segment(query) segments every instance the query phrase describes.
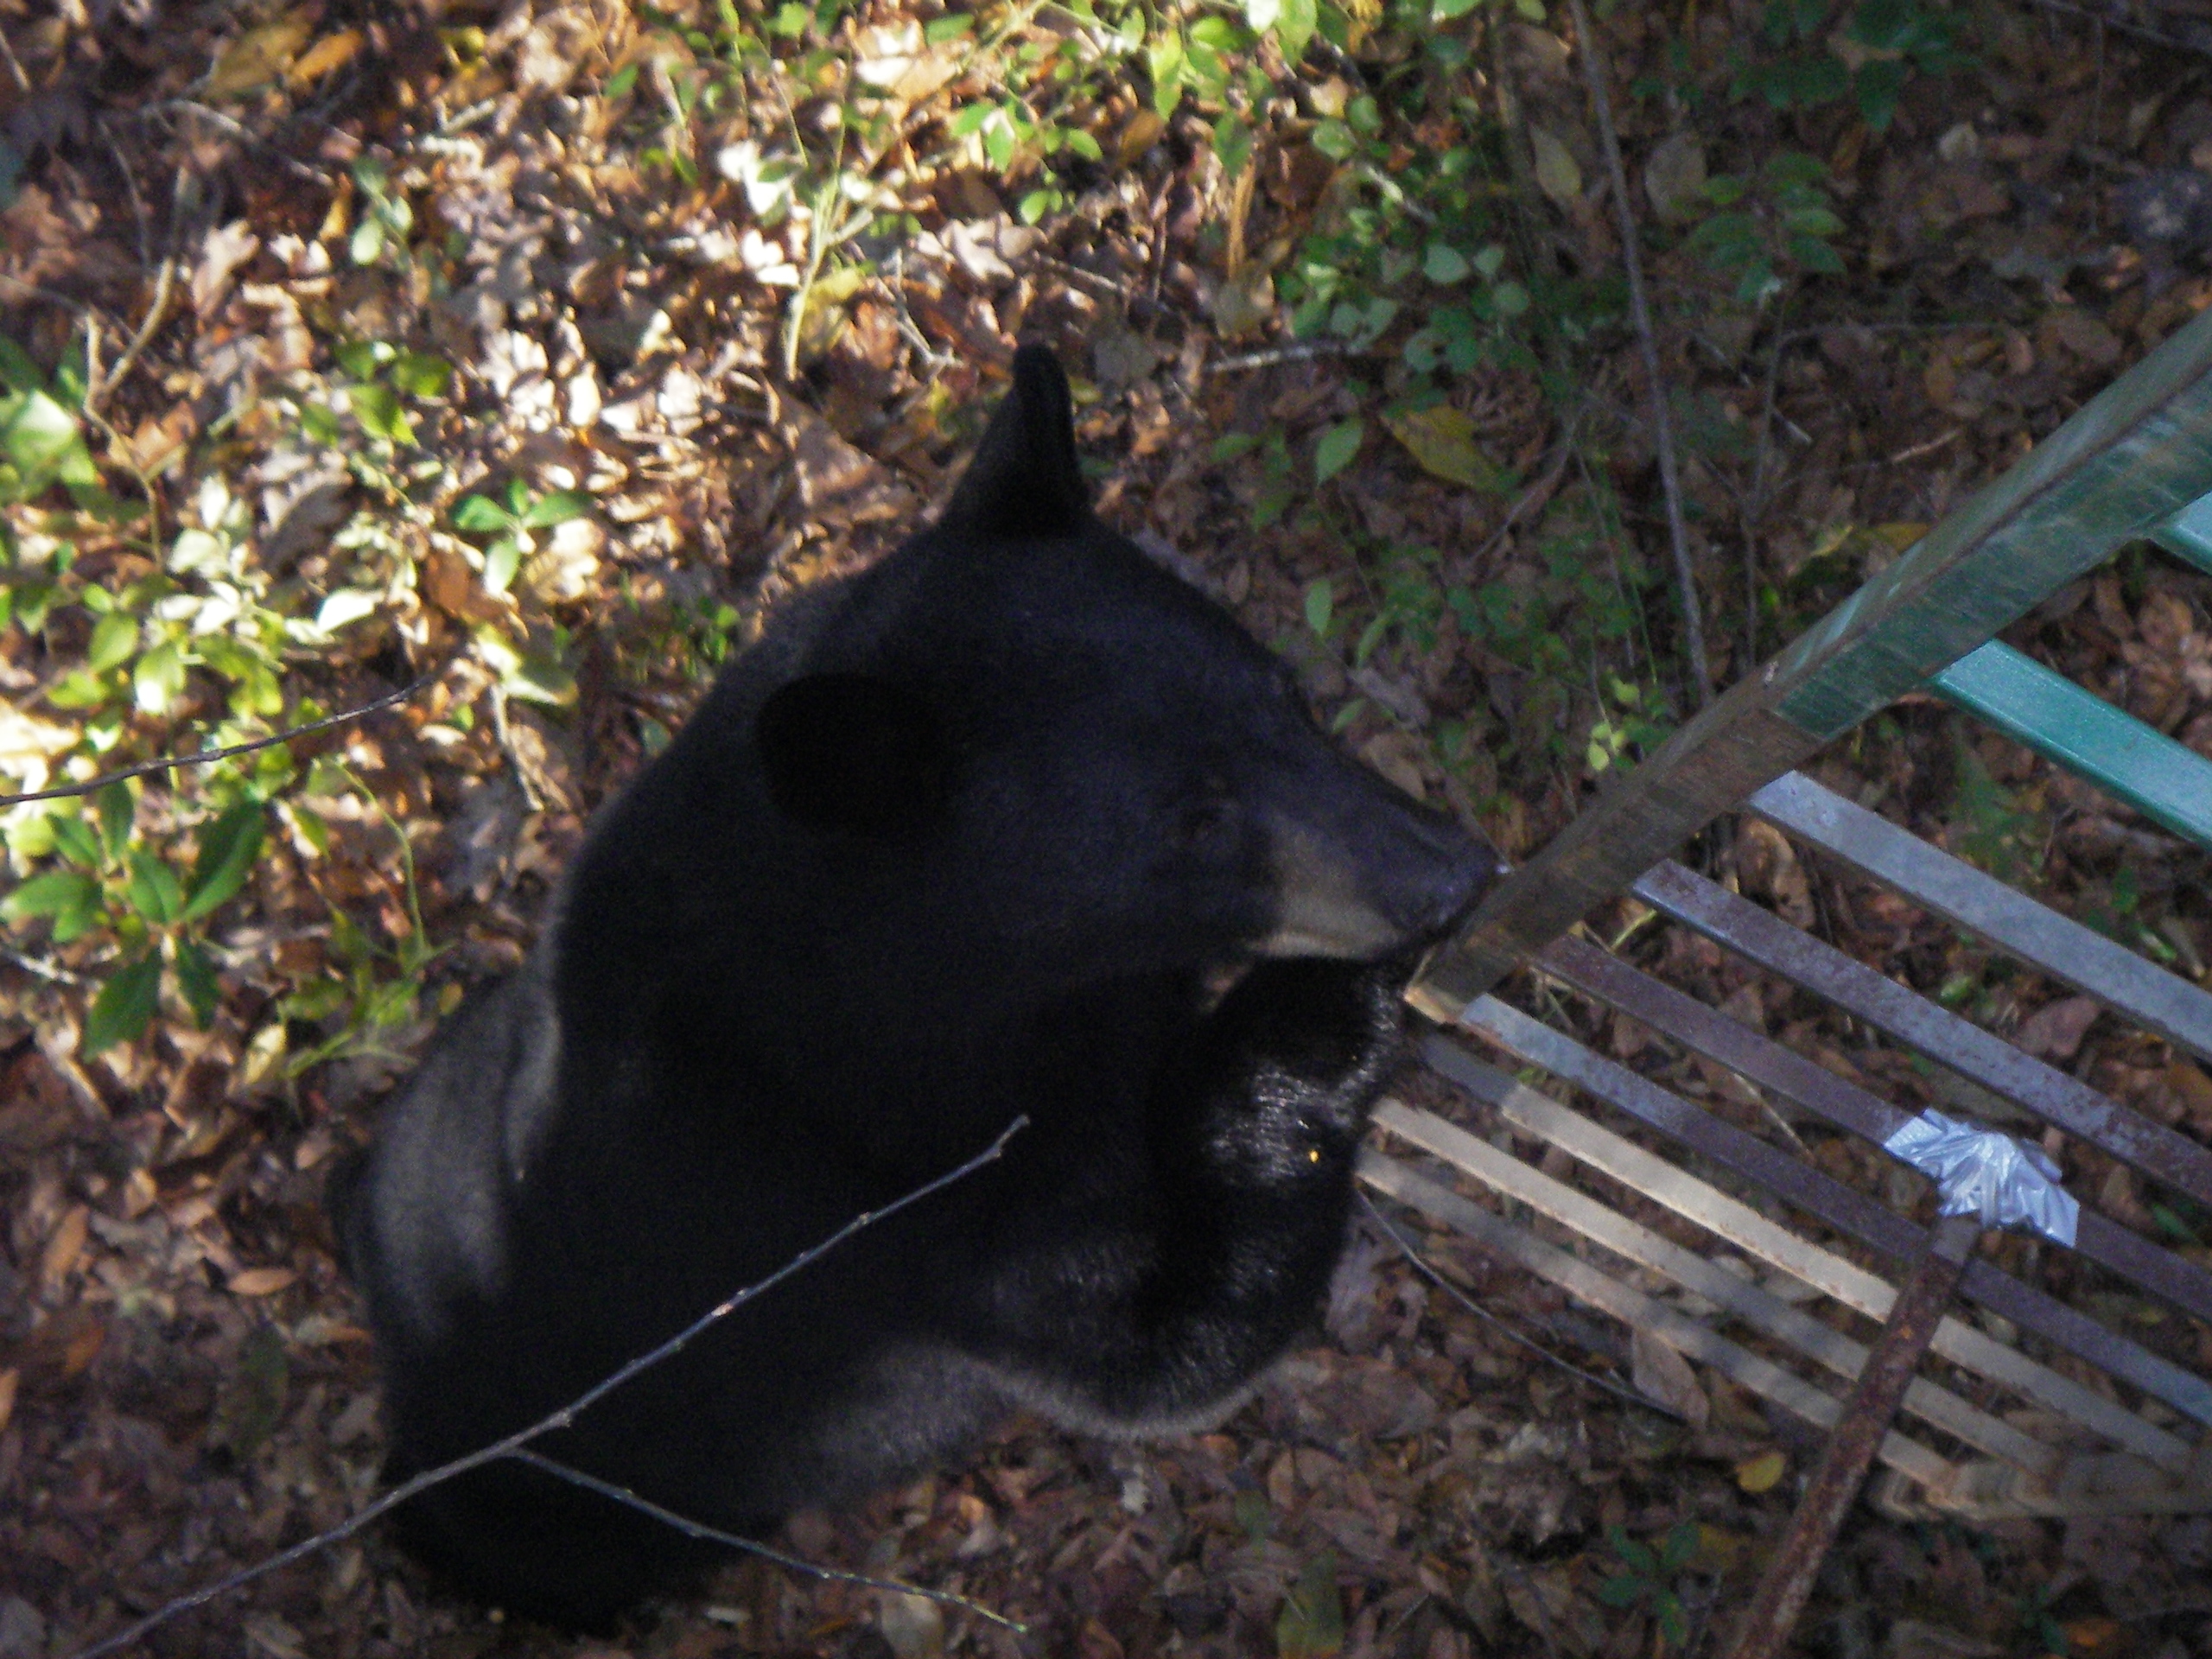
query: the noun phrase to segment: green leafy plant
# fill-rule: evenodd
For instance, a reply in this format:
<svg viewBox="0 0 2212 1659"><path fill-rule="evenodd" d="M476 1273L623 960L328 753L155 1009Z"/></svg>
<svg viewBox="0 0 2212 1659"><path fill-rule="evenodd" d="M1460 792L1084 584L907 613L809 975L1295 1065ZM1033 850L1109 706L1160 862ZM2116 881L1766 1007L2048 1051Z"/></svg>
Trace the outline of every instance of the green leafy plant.
<svg viewBox="0 0 2212 1659"><path fill-rule="evenodd" d="M1830 242L1845 228L1832 207L1827 188L1829 169L1816 158L1797 151L1775 156L1753 176L1719 175L1707 181L1704 192L1717 209L1693 229L1688 240L1719 273L1736 278L1735 298L1748 304L1764 305L1782 292L1793 275L1841 275L1845 266Z"/></svg>
<svg viewBox="0 0 2212 1659"><path fill-rule="evenodd" d="M519 479L511 479L499 498L476 493L463 498L453 510L453 524L463 534L489 537L484 547L484 584L494 594L507 592L523 562L535 550L534 533L581 518L588 509L588 499L578 493L563 491L535 496Z"/></svg>
<svg viewBox="0 0 2212 1659"><path fill-rule="evenodd" d="M1606 1528L1607 1542L1623 1568L1600 1583L1596 1594L1601 1605L1618 1609L1642 1608L1649 1613L1665 1643L1680 1649L1689 1639L1687 1617L1675 1583L1698 1553L1699 1530L1694 1522L1683 1522L1669 1529L1656 1549L1630 1537L1625 1529L1617 1525Z"/></svg>
<svg viewBox="0 0 2212 1659"><path fill-rule="evenodd" d="M204 921L242 887L257 855L266 828L266 805L247 795L197 826L194 861L185 870L140 841L134 833L137 798L128 784L115 783L99 791L90 817L54 811L45 816L46 835L58 866L22 881L0 905L0 919L16 926L43 920L54 943L66 944L99 928L113 938L124 961L107 972L86 1017L81 1046L88 1056L143 1035L156 1014L165 979L203 1029L211 1022L220 995L215 968L204 939Z"/></svg>
<svg viewBox="0 0 2212 1659"><path fill-rule="evenodd" d="M336 362L349 381L343 388L346 404L364 433L388 446L412 446L416 435L404 401L442 398L450 387L454 368L446 359L376 340L343 342L334 352ZM302 423L310 436L327 445L341 445L345 434L330 406L310 403L302 408Z"/></svg>
<svg viewBox="0 0 2212 1659"><path fill-rule="evenodd" d="M1609 674L1605 682L1613 707L1592 722L1585 756L1592 773L1602 773L1628 757L1632 749L1654 747L1670 730L1670 722L1651 718L1645 709L1653 694L1633 683Z"/></svg>
<svg viewBox="0 0 2212 1659"><path fill-rule="evenodd" d="M100 477L86 445L78 416L56 394L34 360L12 340L0 335L0 507L35 499L59 482L83 499L99 493Z"/></svg>
<svg viewBox="0 0 2212 1659"><path fill-rule="evenodd" d="M387 166L375 156L361 156L354 161L351 172L361 205L353 230L348 240L348 255L358 266L372 266L385 260L387 256L404 259L414 226L413 209L404 198L395 193Z"/></svg>
<svg viewBox="0 0 2212 1659"><path fill-rule="evenodd" d="M1777 110L1814 108L1847 99L1872 130L1885 130L1894 114L1904 86L1912 73L1942 75L1967 61L1956 45L1956 24L1953 15L1923 0L1859 0L1840 31L1835 26L1832 0L1767 0L1759 32L1769 54L1756 58L1738 47L1730 94L1738 99L1759 98Z"/></svg>
<svg viewBox="0 0 2212 1659"><path fill-rule="evenodd" d="M362 781L341 766L324 760L309 774L303 792L311 795L353 794L381 818L397 845L406 925L389 943L381 943L340 906L332 905L327 971L298 985L276 1005L280 1022L319 1025L323 1032L316 1041L283 1058L283 1074L295 1077L341 1057L371 1057L399 1063L408 1056L388 1046L391 1033L416 1019L426 974L445 949L431 944L423 924L412 851L404 830ZM319 823L307 810L293 805L289 813L311 842L317 838ZM276 1042L257 1046L270 1064L289 1046L280 1025Z"/></svg>

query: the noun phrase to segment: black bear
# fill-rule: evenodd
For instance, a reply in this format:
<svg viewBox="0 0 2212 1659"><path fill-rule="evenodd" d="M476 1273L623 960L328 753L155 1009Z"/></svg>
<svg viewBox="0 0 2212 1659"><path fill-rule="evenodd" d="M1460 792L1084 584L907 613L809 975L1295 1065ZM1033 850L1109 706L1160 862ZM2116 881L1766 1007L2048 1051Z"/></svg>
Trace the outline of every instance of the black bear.
<svg viewBox="0 0 2212 1659"><path fill-rule="evenodd" d="M1482 842L1339 755L1314 726L1291 674L1217 606L1092 517L1078 469L1067 386L1051 353L1031 347L941 518L869 570L783 607L677 737L596 819L526 965L460 1011L399 1096L336 1210L380 1349L393 1478L428 1469L542 1417L848 1221L959 1165L1026 1114L1002 1160L873 1228L606 1396L534 1449L708 1525L758 1536L794 1508L853 1497L918 1470L1019 1404L1082 1430L1131 1434L1217 1419L1309 1319L1344 1243L1355 1145L1396 1047L1400 992L1417 956L1467 911L1496 868ZM588 1626L690 1573L701 1553L662 1523L539 1469L503 1461L434 1488L402 1511L410 1546L476 1595L516 1611Z"/></svg>

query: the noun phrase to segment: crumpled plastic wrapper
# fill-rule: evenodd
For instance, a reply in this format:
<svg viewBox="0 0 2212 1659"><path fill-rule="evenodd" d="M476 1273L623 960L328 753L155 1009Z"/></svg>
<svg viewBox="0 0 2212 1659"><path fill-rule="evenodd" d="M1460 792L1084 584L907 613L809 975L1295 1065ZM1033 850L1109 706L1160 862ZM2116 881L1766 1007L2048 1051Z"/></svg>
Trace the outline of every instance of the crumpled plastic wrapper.
<svg viewBox="0 0 2212 1659"><path fill-rule="evenodd" d="M2000 1133L1956 1122L1929 1109L1901 1126L1885 1143L1885 1148L1936 1182L1944 1216L1978 1215L1983 1227L2025 1225L2043 1236L2070 1248L2075 1238L2080 1205L2058 1185L2060 1168L2040 1147Z"/></svg>

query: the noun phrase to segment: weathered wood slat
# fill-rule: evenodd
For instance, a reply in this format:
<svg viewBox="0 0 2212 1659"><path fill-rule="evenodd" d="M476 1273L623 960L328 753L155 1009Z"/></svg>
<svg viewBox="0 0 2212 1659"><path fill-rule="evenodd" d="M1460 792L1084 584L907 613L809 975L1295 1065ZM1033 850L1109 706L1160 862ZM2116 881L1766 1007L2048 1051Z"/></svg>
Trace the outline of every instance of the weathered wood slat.
<svg viewBox="0 0 2212 1659"><path fill-rule="evenodd" d="M1618 1256L1650 1268L1848 1382L1859 1377L1870 1348L1771 1294L1434 1116L1387 1100L1376 1115L1380 1126L1510 1198L1548 1216ZM1969 1446L2037 1475L2055 1476L2060 1459L2058 1449L2029 1436L1934 1383L1920 1378L1909 1386L1903 1402L1904 1410Z"/></svg>
<svg viewBox="0 0 2212 1659"><path fill-rule="evenodd" d="M1749 960L1806 988L2035 1116L2099 1147L2152 1179L2212 1205L2212 1150L2133 1112L1721 887L1678 865L1664 862L1638 880L1631 890L1643 901ZM2182 1306L2212 1319L2212 1275L2199 1275L2200 1282Z"/></svg>
<svg viewBox="0 0 2212 1659"><path fill-rule="evenodd" d="M1751 811L2037 969L2098 999L2117 1013L2205 1058L2212 1058L2212 995L2088 927L2051 911L1884 818L1833 793L1802 773L1791 772L1757 792L1746 804ZM2212 811L2212 789L2207 789L2207 811Z"/></svg>
<svg viewBox="0 0 2212 1659"><path fill-rule="evenodd" d="M1474 1097L1493 1107L1505 1121L1673 1211L1756 1259L1875 1321L1887 1319L1896 1292L1887 1281L1795 1234L1749 1206L1499 1070L1471 1060L1452 1079ZM2177 1474L2187 1472L2195 1453L2190 1444L2110 1400L1954 1318L1941 1323L1933 1345L1938 1355L2085 1427L2108 1441Z"/></svg>
<svg viewBox="0 0 2212 1659"><path fill-rule="evenodd" d="M1840 1417L1841 1402L1783 1369L1616 1280L1595 1267L1548 1244L1370 1147L1361 1148L1357 1176L1367 1185L1468 1236L1486 1249L1558 1285L1582 1301L1663 1342L1688 1357L1715 1368L1734 1382L1822 1428L1832 1428ZM1929 1448L1892 1429L1884 1438L1878 1460L1939 1492L1948 1487L1955 1466Z"/></svg>
<svg viewBox="0 0 2212 1659"><path fill-rule="evenodd" d="M1648 1125L1785 1198L1790 1204L1899 1262L1915 1259L1927 1231L1886 1207L1526 1015L1487 995L1465 1009L1460 1025L1521 1058L1599 1096ZM1966 1295L1991 1311L2206 1425L2212 1425L2212 1385L1981 1260L1969 1263L1963 1282ZM1475 1058L1449 1039L1433 1036L1421 1046L1424 1060L1456 1082Z"/></svg>

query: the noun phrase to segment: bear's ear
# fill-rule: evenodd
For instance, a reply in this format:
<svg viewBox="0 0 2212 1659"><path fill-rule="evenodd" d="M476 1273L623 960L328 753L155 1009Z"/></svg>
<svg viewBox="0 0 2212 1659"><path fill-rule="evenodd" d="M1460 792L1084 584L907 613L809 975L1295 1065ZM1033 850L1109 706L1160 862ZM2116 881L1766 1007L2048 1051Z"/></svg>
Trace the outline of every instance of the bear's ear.
<svg viewBox="0 0 2212 1659"><path fill-rule="evenodd" d="M950 797L952 771L950 752L937 715L920 695L875 677L852 673L819 673L785 684L768 698L757 718L755 734L772 798L781 811L810 828L880 836L920 826L937 815Z"/></svg>
<svg viewBox="0 0 2212 1659"><path fill-rule="evenodd" d="M979 446L939 523L980 534L1046 537L1077 533L1089 520L1089 501L1077 461L1068 384L1055 355L1046 347L1024 345L1014 355L1012 387L995 411Z"/></svg>

